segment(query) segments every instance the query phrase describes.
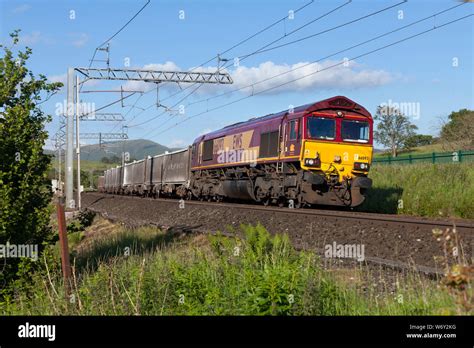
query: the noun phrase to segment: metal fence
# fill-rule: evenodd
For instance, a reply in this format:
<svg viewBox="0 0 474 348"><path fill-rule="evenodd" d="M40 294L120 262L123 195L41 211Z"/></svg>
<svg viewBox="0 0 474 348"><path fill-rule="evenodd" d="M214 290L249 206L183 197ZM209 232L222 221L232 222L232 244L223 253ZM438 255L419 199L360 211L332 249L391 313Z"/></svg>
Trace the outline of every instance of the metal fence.
<svg viewBox="0 0 474 348"><path fill-rule="evenodd" d="M374 164L406 164L429 163L451 163L470 162L474 162L474 151L455 151L451 152L442 152L444 153L436 152L428 153L416 155L401 155L397 157L388 156L374 158L372 162Z"/></svg>

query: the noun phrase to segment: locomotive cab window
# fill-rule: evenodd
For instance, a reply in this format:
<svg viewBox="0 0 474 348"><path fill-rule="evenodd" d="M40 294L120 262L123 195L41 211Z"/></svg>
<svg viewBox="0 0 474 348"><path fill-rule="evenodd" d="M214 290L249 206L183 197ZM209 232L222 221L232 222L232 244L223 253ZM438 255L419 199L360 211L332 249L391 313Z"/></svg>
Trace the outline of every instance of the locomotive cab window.
<svg viewBox="0 0 474 348"><path fill-rule="evenodd" d="M308 137L312 139L324 139L333 140L335 137L335 133L336 123L334 119L321 117L308 117L307 123L307 127Z"/></svg>
<svg viewBox="0 0 474 348"><path fill-rule="evenodd" d="M205 161L209 161L213 159L213 140L208 140L203 143L203 149L202 160Z"/></svg>
<svg viewBox="0 0 474 348"><path fill-rule="evenodd" d="M349 120L343 120L342 123L342 139L345 141L350 141L361 142L365 143L369 141L369 126L368 122L363 121Z"/></svg>
<svg viewBox="0 0 474 348"><path fill-rule="evenodd" d="M299 127L299 121L297 120L292 120L290 123L290 129L289 140L296 140L300 138L301 132L301 127Z"/></svg>

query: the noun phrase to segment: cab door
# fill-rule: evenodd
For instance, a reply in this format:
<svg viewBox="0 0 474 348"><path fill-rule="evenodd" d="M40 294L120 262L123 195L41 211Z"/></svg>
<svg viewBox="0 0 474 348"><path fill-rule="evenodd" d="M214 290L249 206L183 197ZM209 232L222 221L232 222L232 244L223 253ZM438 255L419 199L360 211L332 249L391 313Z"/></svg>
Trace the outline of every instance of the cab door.
<svg viewBox="0 0 474 348"><path fill-rule="evenodd" d="M294 157L300 155L301 143L301 129L302 127L301 122L301 118L293 118L295 119L290 119L286 121L285 130L286 128L285 137L285 157Z"/></svg>

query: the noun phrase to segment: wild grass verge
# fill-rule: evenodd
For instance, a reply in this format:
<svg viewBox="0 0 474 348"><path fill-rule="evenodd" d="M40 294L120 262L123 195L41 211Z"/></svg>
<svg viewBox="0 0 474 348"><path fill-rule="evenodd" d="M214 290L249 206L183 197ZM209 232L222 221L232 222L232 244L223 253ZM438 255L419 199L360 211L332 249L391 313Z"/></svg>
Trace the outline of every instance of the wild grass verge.
<svg viewBox="0 0 474 348"><path fill-rule="evenodd" d="M314 253L294 251L286 235L271 236L262 226L241 226L244 237L232 237L199 235L189 236L165 233L150 227L129 231L99 218L85 233L86 237L75 248L73 255L74 272L70 295L66 298L57 257L51 250L43 254L40 267L25 263L20 280L14 284L14 290L0 302L0 314L7 315L406 315L467 314L471 310L459 305L456 297L443 286L415 275L396 282L395 291L381 293L368 286L362 286L346 279L341 281L340 274L322 269L318 258ZM472 297L472 287L470 283L466 290Z"/></svg>
<svg viewBox="0 0 474 348"><path fill-rule="evenodd" d="M369 190L367 200L358 210L379 213L403 214L436 217L445 217L474 218L473 200L474 194L474 163L460 163L450 164L423 164L401 165L374 165L369 175L373 181L373 187Z"/></svg>

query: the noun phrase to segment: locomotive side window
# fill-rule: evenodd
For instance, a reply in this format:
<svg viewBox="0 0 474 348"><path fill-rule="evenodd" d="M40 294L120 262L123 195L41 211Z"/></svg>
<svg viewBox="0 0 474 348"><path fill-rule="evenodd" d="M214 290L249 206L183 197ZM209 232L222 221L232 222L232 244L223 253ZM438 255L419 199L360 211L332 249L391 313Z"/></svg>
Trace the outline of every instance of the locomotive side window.
<svg viewBox="0 0 474 348"><path fill-rule="evenodd" d="M202 160L204 161L208 161L213 159L213 140L206 140L203 145L203 149Z"/></svg>
<svg viewBox="0 0 474 348"><path fill-rule="evenodd" d="M314 139L324 139L333 140L335 137L335 128L336 124L334 119L327 118L321 117L309 117L307 123L308 137Z"/></svg>
<svg viewBox="0 0 474 348"><path fill-rule="evenodd" d="M259 156L260 158L269 157L274 157L278 155L278 138L279 134L278 130L273 132L263 133L261 135L259 152Z"/></svg>
<svg viewBox="0 0 474 348"><path fill-rule="evenodd" d="M368 142L369 138L369 127L368 122L363 121L347 120L342 121L342 136L343 140L348 141L364 142Z"/></svg>
<svg viewBox="0 0 474 348"><path fill-rule="evenodd" d="M301 132L298 120L292 120L290 123L290 131L289 140L295 140L300 138Z"/></svg>

